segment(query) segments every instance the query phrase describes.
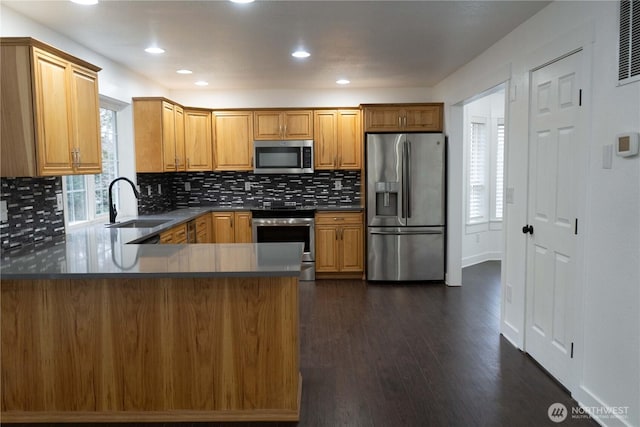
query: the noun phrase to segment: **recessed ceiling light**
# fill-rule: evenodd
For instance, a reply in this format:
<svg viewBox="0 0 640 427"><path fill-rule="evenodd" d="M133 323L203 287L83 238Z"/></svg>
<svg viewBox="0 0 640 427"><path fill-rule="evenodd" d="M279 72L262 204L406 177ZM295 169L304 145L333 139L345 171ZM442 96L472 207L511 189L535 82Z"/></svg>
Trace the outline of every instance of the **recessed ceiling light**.
<svg viewBox="0 0 640 427"><path fill-rule="evenodd" d="M346 79L340 79L336 81L337 84L342 85L346 85L350 83L350 81Z"/></svg>
<svg viewBox="0 0 640 427"><path fill-rule="evenodd" d="M290 54L294 57L299 58L306 58L310 56L310 53L306 51L302 50L298 50Z"/></svg>
<svg viewBox="0 0 640 427"><path fill-rule="evenodd" d="M145 49L145 52L153 54L160 54L165 53L165 50L161 48L157 47L149 47Z"/></svg>
<svg viewBox="0 0 640 427"><path fill-rule="evenodd" d="M190 74L194 73L190 70L186 69L180 69L176 71L176 73L181 74L188 75L186 74Z"/></svg>
<svg viewBox="0 0 640 427"><path fill-rule="evenodd" d="M194 83L195 85L200 86L207 86L209 83L205 81L198 81Z"/></svg>
<svg viewBox="0 0 640 427"><path fill-rule="evenodd" d="M98 3L98 0L69 0L72 2L77 4L86 5L94 5Z"/></svg>
<svg viewBox="0 0 640 427"><path fill-rule="evenodd" d="M250 3L254 2L254 0L230 0L231 2L236 3L243 4Z"/></svg>

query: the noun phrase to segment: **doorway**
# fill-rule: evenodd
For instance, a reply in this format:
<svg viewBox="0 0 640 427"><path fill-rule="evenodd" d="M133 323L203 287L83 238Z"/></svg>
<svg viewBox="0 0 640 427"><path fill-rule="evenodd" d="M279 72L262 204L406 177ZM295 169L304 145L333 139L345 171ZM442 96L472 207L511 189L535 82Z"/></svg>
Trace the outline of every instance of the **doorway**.
<svg viewBox="0 0 640 427"><path fill-rule="evenodd" d="M502 259L503 248L504 186L505 134L506 83L502 83L466 101L463 108L463 176L462 255L461 264L463 268L488 261L498 261Z"/></svg>

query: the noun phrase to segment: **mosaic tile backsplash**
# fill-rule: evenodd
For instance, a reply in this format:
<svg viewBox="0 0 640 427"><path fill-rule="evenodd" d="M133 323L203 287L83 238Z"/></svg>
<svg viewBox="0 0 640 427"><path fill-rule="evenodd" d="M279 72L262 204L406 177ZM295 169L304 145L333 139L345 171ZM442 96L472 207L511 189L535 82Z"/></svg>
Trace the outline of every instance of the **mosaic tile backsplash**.
<svg viewBox="0 0 640 427"><path fill-rule="evenodd" d="M351 205L360 203L360 171L321 171L313 174L295 175L258 175L248 172L207 172L152 174L137 174L137 180L142 196L139 202L139 214L161 213L160 206L166 211L178 208L214 205L229 207L250 204L261 205L263 201L281 200L292 201L305 205ZM341 189L336 189L336 180L340 180ZM160 184L162 195L157 191ZM245 189L248 182L250 189Z"/></svg>
<svg viewBox="0 0 640 427"><path fill-rule="evenodd" d="M63 211L57 209L56 194L62 193L62 179L58 177L46 177L44 178L0 178L0 199L7 202L8 214L8 220L0 223L0 237L2 251L21 247L26 245L47 242L65 234Z"/></svg>

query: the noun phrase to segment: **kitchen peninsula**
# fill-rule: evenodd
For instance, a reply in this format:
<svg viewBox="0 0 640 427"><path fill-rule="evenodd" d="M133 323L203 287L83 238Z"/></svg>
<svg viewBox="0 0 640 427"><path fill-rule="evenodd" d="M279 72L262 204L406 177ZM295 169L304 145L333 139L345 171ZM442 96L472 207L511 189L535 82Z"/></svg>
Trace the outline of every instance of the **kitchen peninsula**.
<svg viewBox="0 0 640 427"><path fill-rule="evenodd" d="M150 230L111 228L98 225L68 233L64 241L31 252L13 255L3 254L1 291L2 323L2 422L251 421L298 421L302 380L299 367L298 282L302 249L301 243L145 245L127 243L140 240ZM179 223L176 217L153 231Z"/></svg>

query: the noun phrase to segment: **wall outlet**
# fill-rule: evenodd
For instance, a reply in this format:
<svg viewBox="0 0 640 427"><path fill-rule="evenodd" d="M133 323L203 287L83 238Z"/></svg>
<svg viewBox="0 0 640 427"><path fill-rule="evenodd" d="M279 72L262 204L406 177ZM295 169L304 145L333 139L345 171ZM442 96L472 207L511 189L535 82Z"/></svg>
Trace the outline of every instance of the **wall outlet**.
<svg viewBox="0 0 640 427"><path fill-rule="evenodd" d="M342 188L342 180L340 179L336 179L334 182L334 190L341 190Z"/></svg>
<svg viewBox="0 0 640 427"><path fill-rule="evenodd" d="M185 191L190 191L191 189L191 184L189 182L185 182L185 187L184 185Z"/></svg>
<svg viewBox="0 0 640 427"><path fill-rule="evenodd" d="M250 182L246 182L245 181L244 186L245 191L250 191L251 189L251 184Z"/></svg>
<svg viewBox="0 0 640 427"><path fill-rule="evenodd" d="M158 184L158 188L157 190L159 195L163 194L162 193L162 188L161 184Z"/></svg>
<svg viewBox="0 0 640 427"><path fill-rule="evenodd" d="M58 211L62 211L64 209L63 202L63 196L61 193L57 193L56 196L56 204L57 204L56 208Z"/></svg>
<svg viewBox="0 0 640 427"><path fill-rule="evenodd" d="M152 192L152 188L149 184L147 187L147 195L150 196L151 196Z"/></svg>
<svg viewBox="0 0 640 427"><path fill-rule="evenodd" d="M8 211L7 202L6 200L2 200L1 202L0 200L0 221L3 222L7 222L8 220Z"/></svg>

